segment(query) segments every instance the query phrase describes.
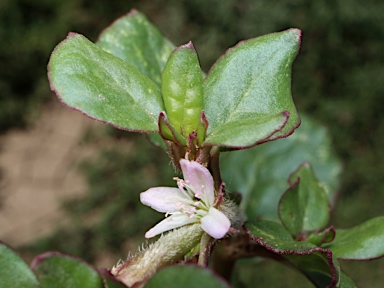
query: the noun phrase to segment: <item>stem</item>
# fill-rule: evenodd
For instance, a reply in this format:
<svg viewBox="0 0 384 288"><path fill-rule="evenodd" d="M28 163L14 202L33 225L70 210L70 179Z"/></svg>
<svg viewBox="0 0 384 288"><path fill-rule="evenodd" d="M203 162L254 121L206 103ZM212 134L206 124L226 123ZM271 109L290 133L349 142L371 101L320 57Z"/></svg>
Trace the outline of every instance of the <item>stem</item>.
<svg viewBox="0 0 384 288"><path fill-rule="evenodd" d="M135 283L144 281L150 277L162 268L182 260L183 256L193 249L199 242L204 233L199 224L191 224L171 231L163 235L155 242L149 245L146 249L141 251L137 254L129 258L124 262L114 267L111 272L117 279L121 281L129 287Z"/></svg>
<svg viewBox="0 0 384 288"><path fill-rule="evenodd" d="M203 267L207 267L208 265L211 252L211 248L213 243L212 239L210 235L206 233L204 233L201 238L200 243L200 249L198 261L198 265Z"/></svg>
<svg viewBox="0 0 384 288"><path fill-rule="evenodd" d="M219 160L220 152L220 148L217 146L213 146L210 153L211 155L210 168L214 181L215 191L220 191L220 189L222 182L220 170ZM222 192L225 193L225 191Z"/></svg>

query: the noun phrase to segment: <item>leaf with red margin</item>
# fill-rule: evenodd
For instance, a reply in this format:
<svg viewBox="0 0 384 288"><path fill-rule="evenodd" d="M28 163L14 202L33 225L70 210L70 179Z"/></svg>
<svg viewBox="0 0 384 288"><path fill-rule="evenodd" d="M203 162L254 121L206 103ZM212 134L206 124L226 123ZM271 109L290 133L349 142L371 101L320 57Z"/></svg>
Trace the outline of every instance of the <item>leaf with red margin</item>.
<svg viewBox="0 0 384 288"><path fill-rule="evenodd" d="M103 281L99 273L91 266L82 260L72 256L66 255L56 252L48 252L36 257L31 264L31 268L36 274L42 288L71 288L75 287L90 288L105 288Z"/></svg>
<svg viewBox="0 0 384 288"><path fill-rule="evenodd" d="M380 258L384 256L384 216L380 216L369 220L357 226L347 229L336 229L336 236L333 242L322 246L332 251L337 258L345 260L371 260L376 258Z"/></svg>
<svg viewBox="0 0 384 288"><path fill-rule="evenodd" d="M70 33L67 38L56 47L51 56L48 66L48 72L51 88L62 102L94 119L107 123L124 130L140 132L158 132L157 122L159 113L164 110L163 102L160 89L154 82L138 71L135 67L103 50L80 34Z"/></svg>
<svg viewBox="0 0 384 288"><path fill-rule="evenodd" d="M320 246L326 243L330 243L331 242L335 239L336 233L336 231L334 227L332 225L324 230L316 233L315 232L310 234L305 240L306 241L313 244L317 246Z"/></svg>
<svg viewBox="0 0 384 288"><path fill-rule="evenodd" d="M4 287L31 288L35 288L40 287L38 281L36 277L25 262L10 247L0 241L0 287Z"/></svg>
<svg viewBox="0 0 384 288"><path fill-rule="evenodd" d="M273 221L263 220L259 220L252 223L249 227L247 232L251 241L255 242L261 246L274 253L283 256L287 263L291 265L292 264L300 271L317 287L329 287L327 288L336 287L340 281L340 268L337 259L333 257L331 251L323 248L318 247L308 242L301 242L295 241L287 230L280 224Z"/></svg>
<svg viewBox="0 0 384 288"><path fill-rule="evenodd" d="M301 31L297 29L291 29L277 33L273 33L244 41L231 48L214 64L204 82L204 110L209 123L207 134L206 143L209 144L241 149L265 142L288 136L300 125L300 119L293 102L291 94L291 76L292 64L298 53L301 41ZM277 123L271 119L283 113L290 117ZM274 133L265 133L263 124L267 125L265 129ZM272 124L276 125L273 129Z"/></svg>
<svg viewBox="0 0 384 288"><path fill-rule="evenodd" d="M138 11L133 9L126 15L118 19L101 33L96 44L104 50L132 65L142 73L148 77L160 87L161 83L161 74L168 59L175 47L169 40L165 38L153 24L143 14Z"/></svg>

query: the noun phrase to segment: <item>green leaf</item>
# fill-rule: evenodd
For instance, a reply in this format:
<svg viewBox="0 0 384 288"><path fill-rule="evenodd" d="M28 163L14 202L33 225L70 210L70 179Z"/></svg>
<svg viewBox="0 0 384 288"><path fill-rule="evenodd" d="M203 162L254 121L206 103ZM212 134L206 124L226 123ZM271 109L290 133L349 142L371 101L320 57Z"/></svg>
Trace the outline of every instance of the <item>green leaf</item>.
<svg viewBox="0 0 384 288"><path fill-rule="evenodd" d="M317 287L333 287L339 282L340 270L337 260L332 258L332 254L329 250L321 248L307 242L301 242L295 241L287 230L285 230L283 226L277 222L265 220L260 220L253 222L249 228L250 239L270 251L281 256L286 260L281 262L288 265L292 264L301 272Z"/></svg>
<svg viewBox="0 0 384 288"><path fill-rule="evenodd" d="M299 126L300 120L293 102L291 94L291 70L292 64L298 53L301 35L301 31L297 29L290 29L282 32L270 34L241 42L229 50L215 63L204 82L204 110L209 123L206 143L236 148L248 147L263 142L287 136L293 132L295 128ZM288 122L283 121L277 124L272 131L279 130L275 133L265 133L271 130L269 119L284 112L289 115ZM225 139L217 138L218 131L222 132L224 126L227 131ZM266 122L266 131L260 131ZM242 127L245 121L246 126Z"/></svg>
<svg viewBox="0 0 384 288"><path fill-rule="evenodd" d="M272 115L265 117L261 117L251 113L244 113L238 116L240 117L235 121L228 122L220 126L213 132L208 135L205 142L210 144L231 147L235 147L234 143L242 142L244 147L252 146L256 144L260 144L264 142L284 127L288 120L289 115L285 112L276 115ZM255 130L251 133L249 132Z"/></svg>
<svg viewBox="0 0 384 288"><path fill-rule="evenodd" d="M325 190L330 201L335 198L335 193L338 189L341 166L340 162L334 154L331 147L331 140L325 128L306 117L302 117L302 124L290 137L261 145L251 149L236 151L229 153L221 153L221 166L222 176L228 190L236 191L241 193L243 197L241 204L241 208L245 211L249 219L259 217L278 220L278 202L284 192L287 188L287 180L290 174L301 164L305 161L311 163L313 169Z"/></svg>
<svg viewBox="0 0 384 288"><path fill-rule="evenodd" d="M176 48L170 57L164 69L162 76L162 93L167 116L171 125L177 130L186 138L196 130L199 140L200 145L205 138L205 130L200 121L200 116L203 109L203 91L202 86L203 78L197 54L192 42Z"/></svg>
<svg viewBox="0 0 384 288"><path fill-rule="evenodd" d="M35 272L40 282L42 288L72 288L76 287L87 288L104 288L103 282L99 274L96 270L86 263L73 257L53 252L48 252L35 258L31 265L32 268Z"/></svg>
<svg viewBox="0 0 384 288"><path fill-rule="evenodd" d="M132 65L158 85L160 88L161 82L161 74L167 61L169 56L174 49L174 45L160 33L156 27L141 13L133 9L130 13L118 19L109 27L102 32L96 44L104 50Z"/></svg>
<svg viewBox="0 0 384 288"><path fill-rule="evenodd" d="M113 125L119 128L132 131L151 132L157 131L157 123L159 114L164 108L160 90L158 86L134 67L98 47L83 36L75 33L70 33L67 38L56 47L49 62L48 71L51 87L65 104L76 109L93 118Z"/></svg>
<svg viewBox="0 0 384 288"><path fill-rule="evenodd" d="M327 245L322 246L331 250L337 258L348 260L368 260L384 256L384 216L381 217L373 218L355 227L348 229L336 229L336 236L334 241Z"/></svg>
<svg viewBox="0 0 384 288"><path fill-rule="evenodd" d="M39 284L37 278L27 265L13 250L3 243L0 242L0 287L9 287L26 288L30 288L39 287Z"/></svg>
<svg viewBox="0 0 384 288"><path fill-rule="evenodd" d="M321 185L317 179L309 163L305 162L290 176L289 181L292 186L288 189L282 197L279 204L279 215L283 224L291 234L296 235L309 232L323 228L328 223L330 216L328 199L323 187Z"/></svg>
<svg viewBox="0 0 384 288"><path fill-rule="evenodd" d="M211 270L202 268L194 265L179 265L175 266L171 266L161 270L157 273L146 283L145 288L156 288L160 287L175 288L202 288L200 287L209 288L227 288L229 287L224 281L213 274Z"/></svg>

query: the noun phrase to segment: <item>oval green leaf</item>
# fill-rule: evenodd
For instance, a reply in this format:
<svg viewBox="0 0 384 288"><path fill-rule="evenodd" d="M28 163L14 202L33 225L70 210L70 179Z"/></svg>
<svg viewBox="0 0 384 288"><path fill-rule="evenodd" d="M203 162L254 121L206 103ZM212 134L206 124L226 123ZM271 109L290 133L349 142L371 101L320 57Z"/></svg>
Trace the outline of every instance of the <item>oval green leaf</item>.
<svg viewBox="0 0 384 288"><path fill-rule="evenodd" d="M337 258L348 260L370 260L376 258L384 257L384 216L381 217L373 218L355 227L348 229L336 229L336 236L334 241L327 245L322 246L331 250Z"/></svg>
<svg viewBox="0 0 384 288"><path fill-rule="evenodd" d="M162 76L162 92L165 109L170 123L177 130L186 138L196 130L200 146L205 137L204 127L201 123L200 118L203 108L203 91L202 86L203 78L197 54L192 42L176 48L170 57L164 69Z"/></svg>
<svg viewBox="0 0 384 288"><path fill-rule="evenodd" d="M40 287L37 278L27 265L13 250L3 243L0 242L0 287L6 287L29 288L34 288Z"/></svg>
<svg viewBox="0 0 384 288"><path fill-rule="evenodd" d="M41 288L72 288L76 287L87 288L104 288L103 282L98 272L92 267L83 261L70 256L52 252L48 252L37 257L32 261L31 267L36 274L40 282Z"/></svg>
<svg viewBox="0 0 384 288"><path fill-rule="evenodd" d="M161 74L168 59L171 53L175 47L169 40L165 38L151 22L141 13L133 9L130 13L118 19L109 27L102 32L96 44L104 50L132 65L158 85L160 88L161 82Z"/></svg>
<svg viewBox="0 0 384 288"><path fill-rule="evenodd" d="M291 265L292 264L300 271L317 287L334 287L340 282L340 270L339 265L336 259L332 257L332 254L329 250L318 247L310 243L295 241L287 230L285 230L283 226L277 222L265 220L257 220L250 225L249 230L249 235L251 240L264 247L268 250L285 258L288 262L282 261L282 263Z"/></svg>
<svg viewBox="0 0 384 288"><path fill-rule="evenodd" d="M341 166L340 162L333 152L331 145L331 141L326 129L320 125L306 117L302 117L302 124L290 137L255 147L251 149L236 151L229 153L222 153L221 160L222 176L228 190L240 192L243 196L243 200L241 206L250 220L259 217L278 220L278 206L279 200L288 187L287 180L290 174L297 169L297 167L305 161L311 163L313 169L325 190L328 198L331 202L335 197L339 184L339 178L341 170Z"/></svg>
<svg viewBox="0 0 384 288"><path fill-rule="evenodd" d="M194 265L178 265L174 266L171 266L164 269L155 274L145 285L146 288L156 288L160 287L175 288L202 288L200 287L209 288L229 288L229 286L221 279L217 276L213 274L211 270L202 268Z"/></svg>
<svg viewBox="0 0 384 288"><path fill-rule="evenodd" d="M291 74L292 64L298 53L300 45L301 31L297 29L290 29L282 32L270 34L241 42L229 50L214 64L204 82L204 110L209 123L206 142L210 144L238 148L248 147L266 141L288 136L299 126L300 120L293 102L291 94ZM274 130L280 127L279 131L268 136L254 135L259 134L264 120L277 115L285 111L289 113L288 123L281 128L281 123L277 125ZM225 141L221 138L215 138L223 128L226 127L227 132ZM244 117L253 120L247 122L247 127L241 127ZM248 138L240 137L239 133L245 134L245 130ZM250 125L253 121L255 126ZM248 139L252 139L252 144Z"/></svg>
<svg viewBox="0 0 384 288"><path fill-rule="evenodd" d="M48 71L51 87L62 101L69 106L84 113L92 118L111 124L121 129L144 132L154 132L158 130L157 125L159 113L164 109L160 89L155 83L141 73L134 67L98 47L83 36L75 33L70 33L67 38L56 47L49 61Z"/></svg>

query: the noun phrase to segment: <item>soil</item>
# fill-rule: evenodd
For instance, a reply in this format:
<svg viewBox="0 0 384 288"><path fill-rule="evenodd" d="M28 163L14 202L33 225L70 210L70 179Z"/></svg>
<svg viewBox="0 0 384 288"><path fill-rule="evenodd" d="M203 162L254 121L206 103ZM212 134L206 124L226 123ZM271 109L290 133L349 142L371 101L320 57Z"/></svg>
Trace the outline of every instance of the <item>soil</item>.
<svg viewBox="0 0 384 288"><path fill-rule="evenodd" d="M83 135L90 127L101 124L91 120L80 113L67 108L55 101L46 106L38 120L28 129L23 131L17 130L10 131L0 137L0 239L14 247L21 245L48 234L59 225L65 225L65 218L60 205L64 199L80 197L86 192L86 183L77 169L79 162L93 153L85 143Z"/></svg>

